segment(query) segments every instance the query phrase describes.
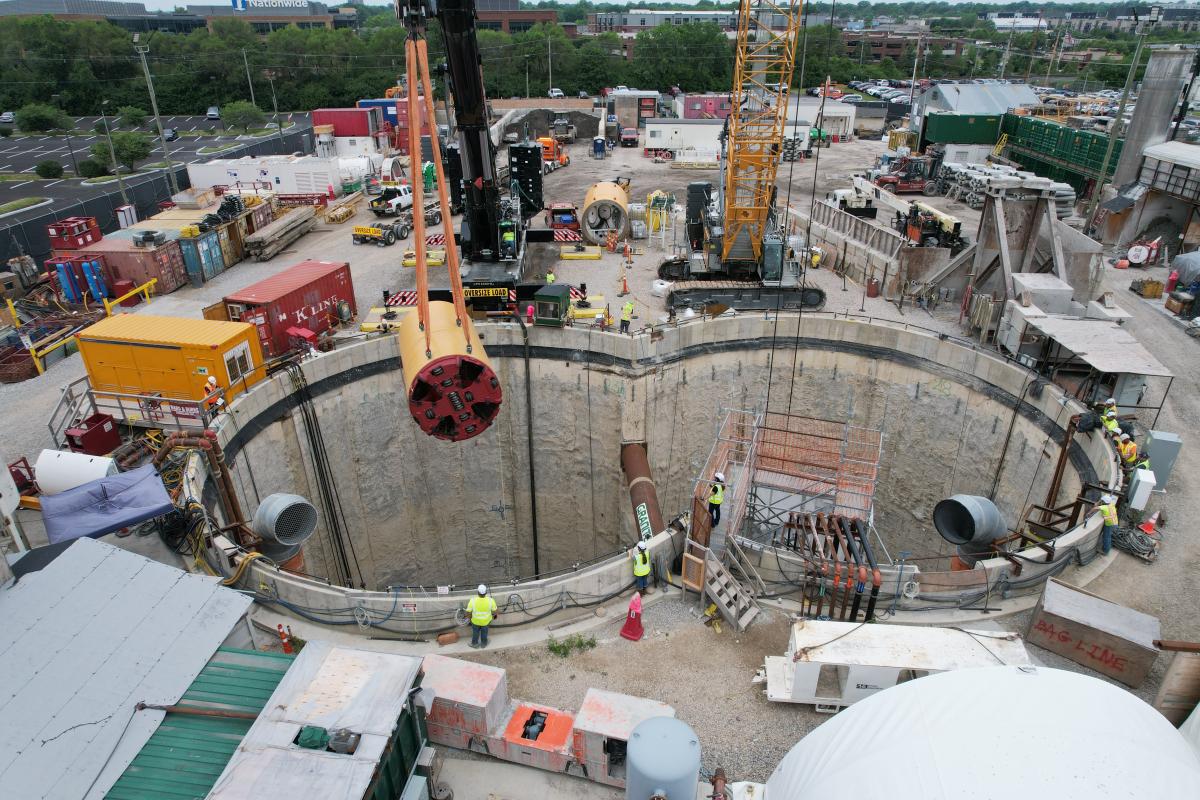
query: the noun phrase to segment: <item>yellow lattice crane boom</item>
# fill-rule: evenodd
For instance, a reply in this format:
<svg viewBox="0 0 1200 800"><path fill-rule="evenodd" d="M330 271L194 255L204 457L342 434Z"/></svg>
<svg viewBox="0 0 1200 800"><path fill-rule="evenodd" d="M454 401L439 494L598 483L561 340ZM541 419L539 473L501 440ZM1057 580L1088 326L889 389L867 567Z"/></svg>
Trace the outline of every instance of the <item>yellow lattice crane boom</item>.
<svg viewBox="0 0 1200 800"><path fill-rule="evenodd" d="M800 24L801 0L741 0L739 8L734 77L727 146L724 207L725 231L721 253L722 261L761 261L763 238L767 231L774 204L776 175L787 121L789 90L793 75Z"/></svg>

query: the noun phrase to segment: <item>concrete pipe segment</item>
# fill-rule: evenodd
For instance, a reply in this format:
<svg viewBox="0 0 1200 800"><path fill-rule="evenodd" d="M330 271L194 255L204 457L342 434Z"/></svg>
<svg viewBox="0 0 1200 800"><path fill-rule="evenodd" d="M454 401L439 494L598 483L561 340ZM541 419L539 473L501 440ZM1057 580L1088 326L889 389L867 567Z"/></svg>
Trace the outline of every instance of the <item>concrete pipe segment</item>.
<svg viewBox="0 0 1200 800"><path fill-rule="evenodd" d="M629 196L623 187L613 182L598 182L590 187L587 192L581 217L582 223L582 234L589 243L597 245L604 245L609 234L615 231L619 239L625 239L629 234L630 227L629 206Z"/></svg>

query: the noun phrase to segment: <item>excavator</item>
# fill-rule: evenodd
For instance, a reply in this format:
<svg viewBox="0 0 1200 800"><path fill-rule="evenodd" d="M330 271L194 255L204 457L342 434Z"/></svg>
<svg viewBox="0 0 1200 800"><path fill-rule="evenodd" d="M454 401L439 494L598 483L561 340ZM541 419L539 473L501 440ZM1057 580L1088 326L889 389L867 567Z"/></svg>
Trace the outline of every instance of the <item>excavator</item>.
<svg viewBox="0 0 1200 800"><path fill-rule="evenodd" d="M668 306L675 309L725 306L740 310L769 309L791 310L820 308L826 300L822 289L805 285L802 257L786 235L786 212L777 206L776 176L788 113L788 95L795 64L795 51L801 24L801 0L740 0L731 112L722 135L722 182L718 191L708 182L694 182L688 186L686 205L687 255L663 261L657 273L662 280L676 281L668 294Z"/></svg>

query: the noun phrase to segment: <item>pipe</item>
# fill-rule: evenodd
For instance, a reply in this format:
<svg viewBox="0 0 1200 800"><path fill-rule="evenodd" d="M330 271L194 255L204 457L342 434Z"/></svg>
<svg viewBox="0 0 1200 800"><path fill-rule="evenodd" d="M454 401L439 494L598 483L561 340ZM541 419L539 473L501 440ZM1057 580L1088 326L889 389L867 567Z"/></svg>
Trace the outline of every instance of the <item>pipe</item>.
<svg viewBox="0 0 1200 800"><path fill-rule="evenodd" d="M512 317L516 319L522 331L524 354L525 390L527 406L526 422L529 469L529 490L531 514L532 540L534 575L540 574L539 548L539 538L537 512L535 468L535 451L533 437L533 408L531 382L530 348L527 328L523 319L518 312L510 312Z"/></svg>
<svg viewBox="0 0 1200 800"><path fill-rule="evenodd" d="M645 533L648 526L650 536L665 529L655 485L653 481L644 444L631 442L623 444L621 450L621 464L628 480L630 499L636 527L640 534Z"/></svg>
<svg viewBox="0 0 1200 800"><path fill-rule="evenodd" d="M945 541L957 545L969 544L974 546L987 545L1003 534L1007 528L999 509L987 497L958 494L939 502L934 508L933 519L935 528Z"/></svg>
<svg viewBox="0 0 1200 800"><path fill-rule="evenodd" d="M201 432L181 430L168 434L151 461L157 470L174 449L182 447L198 448L206 453L211 473L217 485L218 495L229 524L237 526L238 532L244 535L245 531L242 511L228 471L224 466L224 455L217 441L215 432L206 430Z"/></svg>
<svg viewBox="0 0 1200 800"><path fill-rule="evenodd" d="M850 615L850 621L856 621L860 609L867 578L867 571L863 557L860 553L856 539L851 530L848 521L843 517L839 516L834 520L845 536L853 558L858 568L854 591L854 597Z"/></svg>
<svg viewBox="0 0 1200 800"><path fill-rule="evenodd" d="M1074 436L1077 431L1081 415L1076 414L1070 417L1064 436L1059 455L1044 504L1046 508L1054 508L1057 500ZM1042 522L1046 522L1047 517L1044 513Z"/></svg>
<svg viewBox="0 0 1200 800"><path fill-rule="evenodd" d="M855 519L852 523L852 529L857 535L871 570L872 586L865 617L868 622L874 621L874 613L881 588L882 580L881 573L869 542L869 530L864 530L864 523Z"/></svg>
<svg viewBox="0 0 1200 800"><path fill-rule="evenodd" d="M162 705L140 702L136 704L136 710L155 710L183 715L230 719L256 720L260 714L254 712L246 712L217 709L209 709L175 705Z"/></svg>

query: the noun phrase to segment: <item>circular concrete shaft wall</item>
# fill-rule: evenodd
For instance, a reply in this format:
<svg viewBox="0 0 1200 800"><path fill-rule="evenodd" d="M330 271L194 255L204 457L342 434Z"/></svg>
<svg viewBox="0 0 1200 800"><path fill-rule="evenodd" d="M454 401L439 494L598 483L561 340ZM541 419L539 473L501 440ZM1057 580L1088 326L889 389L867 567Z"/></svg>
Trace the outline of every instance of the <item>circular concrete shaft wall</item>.
<svg viewBox="0 0 1200 800"><path fill-rule="evenodd" d="M527 578L534 574L528 426L532 419L539 571L547 573L622 554L636 540L620 458L622 441L644 441L666 519L686 509L726 408L762 408L769 401L771 410L845 421L883 431L883 453L873 522L891 557L949 556L954 549L934 532L930 517L937 502L956 493L988 495L995 483L997 504L1012 527L1030 498L1043 498L1070 409L1046 399L1059 416L1049 417L1030 401L1012 413L1024 374L1000 360L943 341L879 326L804 315L793 370L791 340L777 339L772 380L771 324L747 317L679 327L659 342L575 329L531 329L528 356L532 416L525 400L526 354L518 327L509 323L479 326L503 388L506 404L492 428L468 442L448 443L426 437L408 416L394 340L377 340L337 351L305 365L341 500L356 583L373 590L394 586L470 585ZM258 398L237 403L221 424L248 514L271 492L295 492L321 505L307 437L282 377ZM325 519L305 548L306 572L333 576L335 556ZM1074 498L1086 459L1075 453L1060 497Z"/></svg>

